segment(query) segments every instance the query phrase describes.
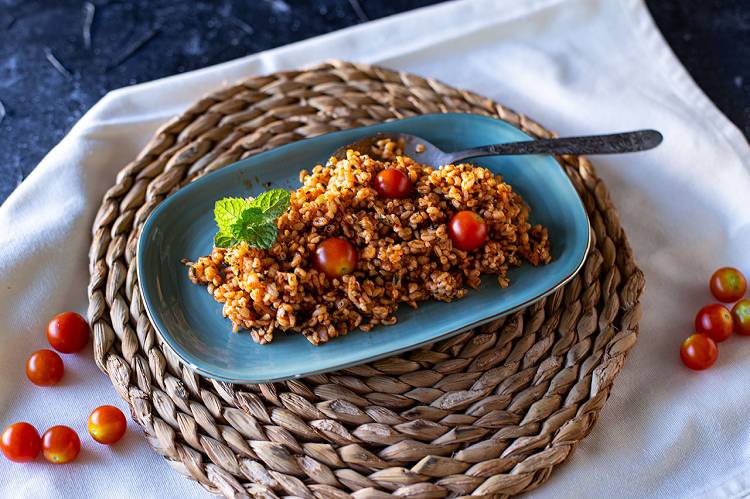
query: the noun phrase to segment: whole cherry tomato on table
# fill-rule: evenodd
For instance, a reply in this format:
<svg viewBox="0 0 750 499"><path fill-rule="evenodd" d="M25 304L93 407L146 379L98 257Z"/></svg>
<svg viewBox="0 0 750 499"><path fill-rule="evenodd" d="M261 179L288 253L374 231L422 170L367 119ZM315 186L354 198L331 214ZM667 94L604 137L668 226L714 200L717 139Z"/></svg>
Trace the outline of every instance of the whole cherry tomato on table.
<svg viewBox="0 0 750 499"><path fill-rule="evenodd" d="M28 359L26 363L26 374L30 381L38 386L51 386L57 384L63 376L64 372L64 365L62 360L58 354L51 350L43 349L33 353Z"/></svg>
<svg viewBox="0 0 750 499"><path fill-rule="evenodd" d="M695 327L696 333L705 334L716 342L722 342L731 336L734 327L732 315L726 306L719 304L710 304L700 309L695 318Z"/></svg>
<svg viewBox="0 0 750 499"><path fill-rule="evenodd" d="M448 229L449 235L455 247L463 251L473 251L484 245L488 237L488 232L487 225L479 215L471 211L465 210L459 212L452 217L448 225Z"/></svg>
<svg viewBox="0 0 750 499"><path fill-rule="evenodd" d="M71 462L76 459L80 451L80 440L76 432L67 426L59 425L50 428L42 435L42 451L44 456L47 461L57 464L63 464Z"/></svg>
<svg viewBox="0 0 750 499"><path fill-rule="evenodd" d="M41 440L38 432L32 425L26 422L18 422L11 425L5 429L0 440L0 448L5 457L14 462L24 462L33 461L39 454L41 447Z"/></svg>
<svg viewBox="0 0 750 499"><path fill-rule="evenodd" d="M97 407L90 415L88 421L88 430L91 436L99 443L108 445L116 442L120 440L126 431L127 425L126 419L124 415L118 408L108 405Z"/></svg>
<svg viewBox="0 0 750 499"><path fill-rule="evenodd" d="M741 335L750 335L750 299L744 299L737 302L732 309L732 313L734 324L734 331Z"/></svg>
<svg viewBox="0 0 750 499"><path fill-rule="evenodd" d="M683 341L681 346L680 355L683 362L688 368L695 370L703 370L712 366L718 357L718 350L715 342L710 338L703 334L694 334Z"/></svg>
<svg viewBox="0 0 750 499"><path fill-rule="evenodd" d="M710 288L712 293L719 301L727 303L734 302L743 298L747 289L747 283L743 274L737 269L730 267L724 267L719 269L711 276L710 283Z"/></svg>
<svg viewBox="0 0 750 499"><path fill-rule="evenodd" d="M319 271L324 273L331 278L337 278L353 272L356 267L358 260L358 254L356 249L348 240L338 237L334 237L325 240L320 243L313 254L313 265Z"/></svg>
<svg viewBox="0 0 750 499"><path fill-rule="evenodd" d="M88 324L83 317L76 313L72 312L64 312L54 317L48 325L47 332L47 337L50 344L55 350L64 353L73 353L82 350L88 342L90 329Z"/></svg>
<svg viewBox="0 0 750 499"><path fill-rule="evenodd" d="M410 180L406 173L394 168L388 168L379 172L376 176L373 182L373 186L380 196L388 198L393 198L400 199L410 197L413 188Z"/></svg>

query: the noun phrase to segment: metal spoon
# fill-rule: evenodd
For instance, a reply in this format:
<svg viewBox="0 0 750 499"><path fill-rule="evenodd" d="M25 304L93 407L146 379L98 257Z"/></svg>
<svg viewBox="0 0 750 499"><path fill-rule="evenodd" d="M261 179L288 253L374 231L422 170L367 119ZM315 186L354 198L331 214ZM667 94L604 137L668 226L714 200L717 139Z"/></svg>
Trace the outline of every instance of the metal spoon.
<svg viewBox="0 0 750 499"><path fill-rule="evenodd" d="M456 163L465 159L484 156L506 155L543 154L579 155L588 154L612 154L642 151L654 148L662 142L663 136L656 130L640 130L613 134L533 140L483 146L454 152L445 152L421 137L403 133L381 133L361 139L336 150L333 155L336 159L345 159L348 148L372 156L376 156L377 142L383 139L391 139L397 142L403 141L403 153L423 164L438 166Z"/></svg>

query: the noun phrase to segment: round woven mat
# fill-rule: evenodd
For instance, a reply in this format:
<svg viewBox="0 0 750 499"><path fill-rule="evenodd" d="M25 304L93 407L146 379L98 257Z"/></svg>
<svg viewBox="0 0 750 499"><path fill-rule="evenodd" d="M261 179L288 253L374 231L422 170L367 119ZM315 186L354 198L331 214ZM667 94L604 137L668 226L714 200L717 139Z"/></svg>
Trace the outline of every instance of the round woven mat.
<svg viewBox="0 0 750 499"><path fill-rule="evenodd" d="M234 385L199 377L162 344L146 315L138 290L135 260L136 241L144 221L159 202L197 176L267 149L311 136L418 114L456 111L496 116L539 138L554 135L532 121L484 97L417 76L365 65L331 62L311 68L251 78L201 99L183 114L162 127L136 160L125 167L105 196L94 224L90 253L89 318L94 330L95 360L131 407L134 420L142 426L150 444L174 469L194 479L211 492L225 496L355 498L398 496L434 498L474 495L494 497L523 493L539 486L591 430L629 350L637 338L643 280L604 184L584 157L558 158L583 200L591 221L594 241L583 270L568 285L526 309L471 332L394 357L334 373L265 385Z"/></svg>

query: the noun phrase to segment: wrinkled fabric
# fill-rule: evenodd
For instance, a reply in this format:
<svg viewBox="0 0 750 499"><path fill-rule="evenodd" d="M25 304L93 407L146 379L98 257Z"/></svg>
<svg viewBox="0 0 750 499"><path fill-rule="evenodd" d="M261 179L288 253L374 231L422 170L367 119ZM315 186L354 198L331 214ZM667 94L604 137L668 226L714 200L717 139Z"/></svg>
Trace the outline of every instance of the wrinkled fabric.
<svg viewBox="0 0 750 499"><path fill-rule="evenodd" d="M41 431L54 424L67 424L78 430L84 444L80 458L73 465L53 466L41 461L26 466L0 460L0 494L5 497L204 497L207 493L194 482L184 479L148 446L138 426L130 420L126 439L111 448L95 444L86 433L87 414L101 403L113 403L125 409L108 380L94 365L91 348L78 355L65 355L66 375L60 387L37 388L24 377L24 359L34 350L47 347L43 329L51 316L64 309L86 312L87 257L92 221L104 193L115 181L116 172L133 159L160 125L205 94L248 76L303 66L331 58L378 64L423 75L485 95L527 115L563 136L655 127L666 136L663 145L652 152L591 158L609 189L646 280L641 331L595 427L568 462L532 495L538 497L737 497L750 492L750 395L750 338L733 337L720 346L719 362L709 372L690 372L680 364L678 353L681 340L692 332L693 313L711 300L706 282L714 268L732 264L750 274L750 152L746 140L697 87L666 45L641 0L462 0L409 12L186 74L113 91L92 108L0 208L0 269L5 278L0 288L0 411L3 425L26 419Z"/></svg>

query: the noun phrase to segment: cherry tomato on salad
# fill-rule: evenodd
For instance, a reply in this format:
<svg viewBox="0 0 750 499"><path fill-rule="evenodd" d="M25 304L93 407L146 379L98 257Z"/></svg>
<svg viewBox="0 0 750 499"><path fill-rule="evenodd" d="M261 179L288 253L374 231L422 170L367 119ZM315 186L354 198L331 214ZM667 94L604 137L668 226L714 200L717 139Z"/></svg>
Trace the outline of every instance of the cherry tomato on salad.
<svg viewBox="0 0 750 499"><path fill-rule="evenodd" d="M47 334L48 341L53 348L59 352L64 353L73 353L82 350L88 342L90 329L88 323L78 314L74 312L64 312L57 315L48 323Z"/></svg>
<svg viewBox="0 0 750 499"><path fill-rule="evenodd" d="M388 168L379 172L376 176L373 182L373 186L381 197L401 199L408 197L412 193L413 187L411 181L406 173L394 168Z"/></svg>
<svg viewBox="0 0 750 499"><path fill-rule="evenodd" d="M116 407L109 405L103 405L95 409L90 415L88 419L88 430L90 434L97 442L107 445L114 444L122 438L127 428L127 423L124 414Z"/></svg>
<svg viewBox="0 0 750 499"><path fill-rule="evenodd" d="M734 331L741 335L750 335L750 299L744 299L737 302L732 309L732 313L734 324Z"/></svg>
<svg viewBox="0 0 750 499"><path fill-rule="evenodd" d="M715 342L709 337L703 334L694 334L683 341L680 352L680 356L684 364L689 368L695 370L703 370L712 366L718 357L718 349Z"/></svg>
<svg viewBox="0 0 750 499"><path fill-rule="evenodd" d="M57 384L63 376L64 372L64 365L60 356L52 350L43 349L33 353L27 360L26 365L26 375L31 382L38 386L51 386Z"/></svg>
<svg viewBox="0 0 750 499"><path fill-rule="evenodd" d="M714 272L710 280L710 288L712 293L719 301L727 303L734 302L743 298L747 288L747 283L743 274L735 268L729 267L723 267Z"/></svg>
<svg viewBox="0 0 750 499"><path fill-rule="evenodd" d="M356 249L348 240L338 237L334 237L325 240L320 243L316 249L313 256L313 263L315 268L319 271L324 273L331 278L337 278L353 272L356 267L358 260L358 254Z"/></svg>
<svg viewBox="0 0 750 499"><path fill-rule="evenodd" d="M696 333L705 334L716 342L722 342L731 336L734 324L732 315L726 306L719 304L710 304L700 309L695 318L695 327Z"/></svg>
<svg viewBox="0 0 750 499"><path fill-rule="evenodd" d="M465 210L459 212L452 217L449 223L448 228L449 235L455 247L463 251L473 251L484 245L488 237L487 225L479 215L471 211Z"/></svg>
<svg viewBox="0 0 750 499"><path fill-rule="evenodd" d="M80 440L76 432L72 429L63 425L58 425L50 428L42 435L42 451L46 460L52 463L59 464L63 464L71 462L76 459L80 451Z"/></svg>
<svg viewBox="0 0 750 499"><path fill-rule="evenodd" d="M39 454L41 447L41 440L38 432L32 425L26 422L18 422L9 426L4 430L0 439L0 448L7 459L16 462L24 462L33 461Z"/></svg>

